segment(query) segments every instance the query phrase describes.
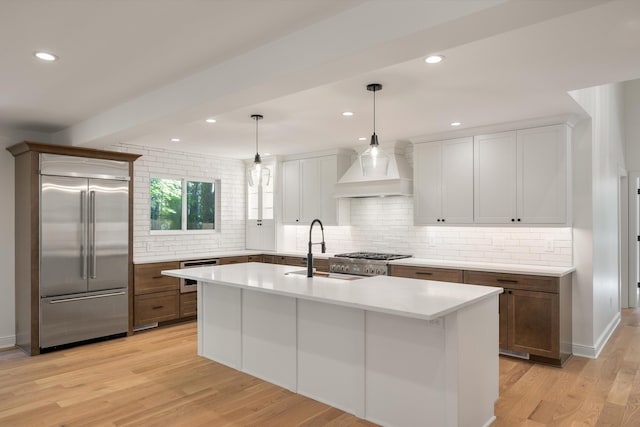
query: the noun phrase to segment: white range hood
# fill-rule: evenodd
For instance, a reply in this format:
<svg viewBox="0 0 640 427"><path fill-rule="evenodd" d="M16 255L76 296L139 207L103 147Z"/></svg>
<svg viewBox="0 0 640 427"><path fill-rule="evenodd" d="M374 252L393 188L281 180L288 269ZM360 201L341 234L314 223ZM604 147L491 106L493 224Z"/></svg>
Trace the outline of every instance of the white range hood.
<svg viewBox="0 0 640 427"><path fill-rule="evenodd" d="M413 196L413 180L412 171L404 155L396 152L389 153L389 162L387 175L384 177L377 177L364 176L361 165L359 156L345 173L338 181L334 188L334 198L341 198L377 197L390 196Z"/></svg>

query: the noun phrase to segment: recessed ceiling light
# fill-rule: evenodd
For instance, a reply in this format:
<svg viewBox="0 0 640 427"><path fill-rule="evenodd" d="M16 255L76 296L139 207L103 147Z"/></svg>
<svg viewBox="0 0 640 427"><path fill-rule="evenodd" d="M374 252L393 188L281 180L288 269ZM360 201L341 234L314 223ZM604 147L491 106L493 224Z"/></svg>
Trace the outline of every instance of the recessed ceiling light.
<svg viewBox="0 0 640 427"><path fill-rule="evenodd" d="M347 116L347 117L355 115L354 114L354 113L350 111L346 111L342 113L343 116Z"/></svg>
<svg viewBox="0 0 640 427"><path fill-rule="evenodd" d="M452 122L451 121L450 125L456 127L454 126L459 126L463 123L456 121Z"/></svg>
<svg viewBox="0 0 640 427"><path fill-rule="evenodd" d="M212 118L209 118L205 120L207 121L205 122L210 123L216 123L216 119Z"/></svg>
<svg viewBox="0 0 640 427"><path fill-rule="evenodd" d="M436 64L440 62L444 59L444 56L440 55L429 55L425 60L426 63L432 64Z"/></svg>
<svg viewBox="0 0 640 427"><path fill-rule="evenodd" d="M358 139L359 141L363 141L367 140L367 137L359 137Z"/></svg>
<svg viewBox="0 0 640 427"><path fill-rule="evenodd" d="M35 51L34 56L41 60L51 62L51 61L55 61L59 58L57 56L51 53L45 52L36 52Z"/></svg>
<svg viewBox="0 0 640 427"><path fill-rule="evenodd" d="M171 142L179 142L182 141L178 138L171 138Z"/></svg>

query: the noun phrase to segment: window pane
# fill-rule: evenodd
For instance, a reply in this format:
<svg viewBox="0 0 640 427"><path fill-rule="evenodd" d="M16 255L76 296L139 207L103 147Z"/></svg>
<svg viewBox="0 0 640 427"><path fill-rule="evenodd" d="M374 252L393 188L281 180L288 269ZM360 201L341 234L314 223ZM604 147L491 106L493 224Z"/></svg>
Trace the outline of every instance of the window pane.
<svg viewBox="0 0 640 427"><path fill-rule="evenodd" d="M150 185L150 216L151 230L180 230L182 225L182 181L169 179L156 178L152 178Z"/></svg>
<svg viewBox="0 0 640 427"><path fill-rule="evenodd" d="M214 184L210 182L201 182L187 181L187 230L215 229L215 209Z"/></svg>

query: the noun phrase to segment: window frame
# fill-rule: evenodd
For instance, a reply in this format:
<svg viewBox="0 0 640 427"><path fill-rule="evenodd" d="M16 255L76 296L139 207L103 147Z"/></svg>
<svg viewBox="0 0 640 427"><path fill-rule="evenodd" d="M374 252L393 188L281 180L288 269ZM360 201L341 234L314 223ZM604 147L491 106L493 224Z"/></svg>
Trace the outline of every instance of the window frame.
<svg viewBox="0 0 640 427"><path fill-rule="evenodd" d="M149 231L150 235L165 235L206 234L219 233L221 228L220 219L220 196L221 180L214 178L204 178L176 176L162 174L150 175L148 186L149 192L149 209L147 215L149 222ZM151 196L150 192L151 182L154 179L174 180L181 182L181 229L165 230L151 229ZM187 207L187 182L209 183L213 185L214 193L214 227L211 229L187 229L188 216Z"/></svg>

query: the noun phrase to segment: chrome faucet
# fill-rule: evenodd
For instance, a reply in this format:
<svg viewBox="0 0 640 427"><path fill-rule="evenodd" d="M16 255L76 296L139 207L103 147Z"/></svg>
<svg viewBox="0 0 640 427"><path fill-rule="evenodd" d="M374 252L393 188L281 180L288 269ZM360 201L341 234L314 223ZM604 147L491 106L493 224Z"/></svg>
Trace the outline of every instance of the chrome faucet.
<svg viewBox="0 0 640 427"><path fill-rule="evenodd" d="M309 231L308 253L307 256L307 277L313 277L313 261L312 246L315 244L321 244L321 249L322 253L326 253L326 248L324 236L324 231L322 222L318 219L314 219L311 223ZM312 233L313 227L315 223L319 223L322 233L322 243L312 243Z"/></svg>

